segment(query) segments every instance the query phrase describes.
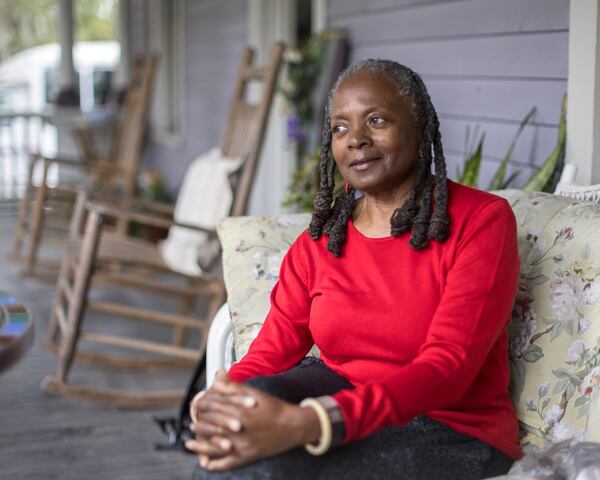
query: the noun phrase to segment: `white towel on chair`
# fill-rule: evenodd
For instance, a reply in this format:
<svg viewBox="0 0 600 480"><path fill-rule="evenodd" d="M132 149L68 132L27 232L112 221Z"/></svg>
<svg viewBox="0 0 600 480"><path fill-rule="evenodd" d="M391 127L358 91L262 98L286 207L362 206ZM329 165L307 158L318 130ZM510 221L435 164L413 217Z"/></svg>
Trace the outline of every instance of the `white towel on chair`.
<svg viewBox="0 0 600 480"><path fill-rule="evenodd" d="M220 148L215 148L195 159L188 168L178 195L174 213L175 222L207 228L214 229L217 223L229 214L233 198L229 178L229 174L235 171L241 164L241 158L228 158L224 156ZM194 276L201 276L204 272L199 263L199 258L204 252L215 253L219 246L216 239L209 240L207 233L176 226L169 228L168 237L158 246L162 256L169 267L178 272Z"/></svg>

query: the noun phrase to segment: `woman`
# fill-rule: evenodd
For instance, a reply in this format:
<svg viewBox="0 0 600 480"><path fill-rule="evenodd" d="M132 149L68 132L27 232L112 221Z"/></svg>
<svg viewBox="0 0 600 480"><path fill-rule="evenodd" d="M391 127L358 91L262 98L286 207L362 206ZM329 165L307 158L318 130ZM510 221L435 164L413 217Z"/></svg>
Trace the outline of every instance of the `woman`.
<svg viewBox="0 0 600 480"><path fill-rule="evenodd" d="M272 292L270 313L247 355L226 374L220 371L214 386L196 397L191 405L197 439L186 444L201 457L194 478L345 478L472 479L504 474L521 454L517 421L508 391L507 327L517 284L519 267L515 219L509 204L502 198L448 181L436 112L420 76L406 67L386 60L365 60L345 70L332 88L325 116L320 164L321 182L310 227L293 243L283 262L278 283ZM336 165L346 182L346 191L333 201L334 175ZM302 359L315 342L321 352L320 360ZM356 200L356 189L364 194Z"/></svg>

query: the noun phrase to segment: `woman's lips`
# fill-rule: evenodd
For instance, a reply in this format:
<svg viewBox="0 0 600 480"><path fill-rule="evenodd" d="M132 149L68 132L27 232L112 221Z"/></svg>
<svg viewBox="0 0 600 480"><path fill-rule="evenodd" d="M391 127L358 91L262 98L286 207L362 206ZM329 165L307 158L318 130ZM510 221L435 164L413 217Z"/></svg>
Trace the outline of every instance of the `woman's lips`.
<svg viewBox="0 0 600 480"><path fill-rule="evenodd" d="M367 169L371 166L371 164L380 159L382 157L366 157L364 158L356 159L351 162L349 166L351 168L356 171L363 171Z"/></svg>

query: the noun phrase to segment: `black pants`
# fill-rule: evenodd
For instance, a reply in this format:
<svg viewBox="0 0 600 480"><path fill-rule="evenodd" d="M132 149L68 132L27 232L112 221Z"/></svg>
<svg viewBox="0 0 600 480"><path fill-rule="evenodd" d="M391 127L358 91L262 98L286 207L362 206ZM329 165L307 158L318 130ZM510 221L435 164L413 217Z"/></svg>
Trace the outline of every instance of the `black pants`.
<svg viewBox="0 0 600 480"><path fill-rule="evenodd" d="M420 416L405 425L384 427L365 438L331 450L324 455L316 457L309 454L301 447L255 463L225 472L209 472L198 466L194 472L193 480L215 479L230 480L270 479L295 480L337 480L401 479L412 480L459 480L482 479L507 473L513 463L512 459L489 445L425 416ZM347 380L329 369L319 360L310 357L303 360L298 366L277 375L254 378L245 383L290 402L299 403L303 398L332 394L340 390L354 388Z"/></svg>

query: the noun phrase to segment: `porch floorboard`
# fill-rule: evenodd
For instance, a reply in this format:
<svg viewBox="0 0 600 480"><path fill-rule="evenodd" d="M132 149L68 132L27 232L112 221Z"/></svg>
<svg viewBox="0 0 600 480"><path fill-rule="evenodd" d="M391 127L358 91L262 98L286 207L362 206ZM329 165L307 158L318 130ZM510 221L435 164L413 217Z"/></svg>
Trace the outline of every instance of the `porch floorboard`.
<svg viewBox="0 0 600 480"><path fill-rule="evenodd" d="M35 344L19 362L0 374L0 479L123 480L143 480L190 479L196 460L194 456L176 452L156 452L153 444L166 440L152 420L153 415L166 416L176 414L176 408L157 410L122 410L62 397L51 396L40 389L40 382L46 374L53 373L56 367L56 357L40 348L37 342L45 338L55 285L21 277L18 265L8 261L7 257L11 249L15 220L13 216L0 216L0 290L11 293L28 305L35 317ZM76 365L71 376L73 380L110 387L151 388L184 388L191 369L146 373L126 373L82 365ZM97 323L103 333L116 334L145 331L149 339L168 338L171 334L162 327L131 321L117 321L103 316L102 321L95 322L91 316L89 324ZM156 305L156 309L165 308L166 301L133 293L104 289L98 295L104 300L123 300L123 296L133 304Z"/></svg>

